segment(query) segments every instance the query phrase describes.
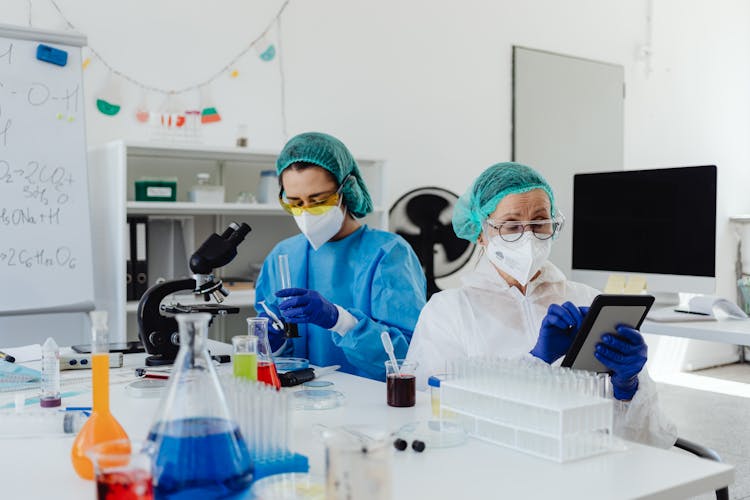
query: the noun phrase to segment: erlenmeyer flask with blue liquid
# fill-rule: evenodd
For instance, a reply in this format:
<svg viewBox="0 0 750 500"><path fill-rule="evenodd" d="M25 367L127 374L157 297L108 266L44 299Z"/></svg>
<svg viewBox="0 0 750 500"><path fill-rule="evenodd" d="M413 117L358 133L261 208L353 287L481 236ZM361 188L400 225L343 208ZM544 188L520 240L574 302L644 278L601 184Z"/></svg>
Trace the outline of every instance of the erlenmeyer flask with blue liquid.
<svg viewBox="0 0 750 500"><path fill-rule="evenodd" d="M155 498L170 499L242 497L249 488L253 475L253 467L248 449L236 423L231 419L223 392L207 349L207 331L211 315L206 313L176 315L179 326L180 347L170 378L170 384L148 438L156 447L153 476Z"/></svg>

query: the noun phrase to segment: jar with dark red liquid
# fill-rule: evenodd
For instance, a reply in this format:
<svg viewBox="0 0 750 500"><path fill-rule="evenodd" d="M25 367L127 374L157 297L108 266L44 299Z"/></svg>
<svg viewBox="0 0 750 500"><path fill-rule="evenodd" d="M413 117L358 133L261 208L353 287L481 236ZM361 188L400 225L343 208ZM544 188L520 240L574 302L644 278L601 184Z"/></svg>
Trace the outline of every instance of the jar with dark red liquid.
<svg viewBox="0 0 750 500"><path fill-rule="evenodd" d="M416 378L415 374L417 366L416 362L399 359L396 361L398 365L398 371L389 360L385 362L386 368L387 404L393 407L410 407L415 405L416 397Z"/></svg>
<svg viewBox="0 0 750 500"><path fill-rule="evenodd" d="M152 474L152 467L154 452L153 443L132 441L123 439L103 442L91 447L87 453L94 466L98 500L154 500L154 488Z"/></svg>

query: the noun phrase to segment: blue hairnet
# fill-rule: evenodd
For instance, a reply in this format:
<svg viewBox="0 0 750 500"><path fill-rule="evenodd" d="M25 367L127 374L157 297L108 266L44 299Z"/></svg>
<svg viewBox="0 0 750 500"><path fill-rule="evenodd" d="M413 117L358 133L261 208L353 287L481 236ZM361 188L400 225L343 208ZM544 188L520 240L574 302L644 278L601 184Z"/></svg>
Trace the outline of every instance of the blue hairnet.
<svg viewBox="0 0 750 500"><path fill-rule="evenodd" d="M286 143L276 162L277 175L281 176L283 170L295 163L300 162L312 163L325 169L332 173L339 185L351 173L351 177L342 190L345 204L350 213L359 218L373 211L373 204L356 162L350 152L342 142L334 137L327 134L315 132L310 132L296 135Z"/></svg>
<svg viewBox="0 0 750 500"><path fill-rule="evenodd" d="M497 163L485 170L459 199L455 207L452 222L456 235L464 239L475 242L480 235L482 222L496 209L498 203L507 195L523 193L536 189L543 189L548 195L550 200L552 217L556 215L556 210L554 196L551 188L543 176L530 167L514 162Z"/></svg>

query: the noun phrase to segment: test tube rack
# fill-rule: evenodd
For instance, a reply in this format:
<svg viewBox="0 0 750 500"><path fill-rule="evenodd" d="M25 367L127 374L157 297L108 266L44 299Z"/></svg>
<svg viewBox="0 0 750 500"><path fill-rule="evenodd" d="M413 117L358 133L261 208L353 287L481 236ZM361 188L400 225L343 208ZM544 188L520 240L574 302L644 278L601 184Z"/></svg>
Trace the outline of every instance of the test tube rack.
<svg viewBox="0 0 750 500"><path fill-rule="evenodd" d="M308 459L303 455L292 452L291 434L291 415L290 402L286 393L277 390L273 387L264 383L235 377L226 373L220 377L229 410L247 444L254 467L253 481L273 474L310 471Z"/></svg>
<svg viewBox="0 0 750 500"><path fill-rule="evenodd" d="M440 388L441 415L461 423L470 436L557 462L566 462L604 453L613 448L613 402L605 397L608 377L589 372L554 367L530 360L484 359L472 359L449 363L447 380L442 382Z"/></svg>

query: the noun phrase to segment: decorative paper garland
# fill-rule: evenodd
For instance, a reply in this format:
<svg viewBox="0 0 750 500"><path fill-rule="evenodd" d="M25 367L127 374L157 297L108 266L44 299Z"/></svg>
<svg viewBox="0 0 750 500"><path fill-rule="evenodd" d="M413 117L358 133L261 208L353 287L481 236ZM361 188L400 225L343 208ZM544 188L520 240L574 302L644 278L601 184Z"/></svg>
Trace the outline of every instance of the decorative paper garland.
<svg viewBox="0 0 750 500"><path fill-rule="evenodd" d="M221 76L227 73L233 78L239 77L239 72L235 67L240 59L244 57L251 49L255 48L260 59L266 63L278 59L281 82L281 110L283 135L287 137L285 90L285 77L282 65L281 42L281 17L291 0L285 0L273 18L262 32L217 72L205 80L179 89L168 89L156 87L145 83L120 71L107 62L95 48L89 45L88 48L91 53L112 75L117 76L146 92L152 92L172 96L198 90L211 84ZM96 103L98 111L109 116L114 116L120 111L121 106L103 99L97 99ZM211 105L204 108L201 112L201 124L212 123L222 120L215 106ZM69 20L55 0L49 0L61 18L70 29L79 31L73 23ZM145 123L149 121L147 111L140 106L136 111L136 119L140 122ZM268 34L276 23L277 44L268 42ZM90 64L92 58L88 57L83 60L83 69L87 68ZM29 12L29 24L32 16Z"/></svg>

